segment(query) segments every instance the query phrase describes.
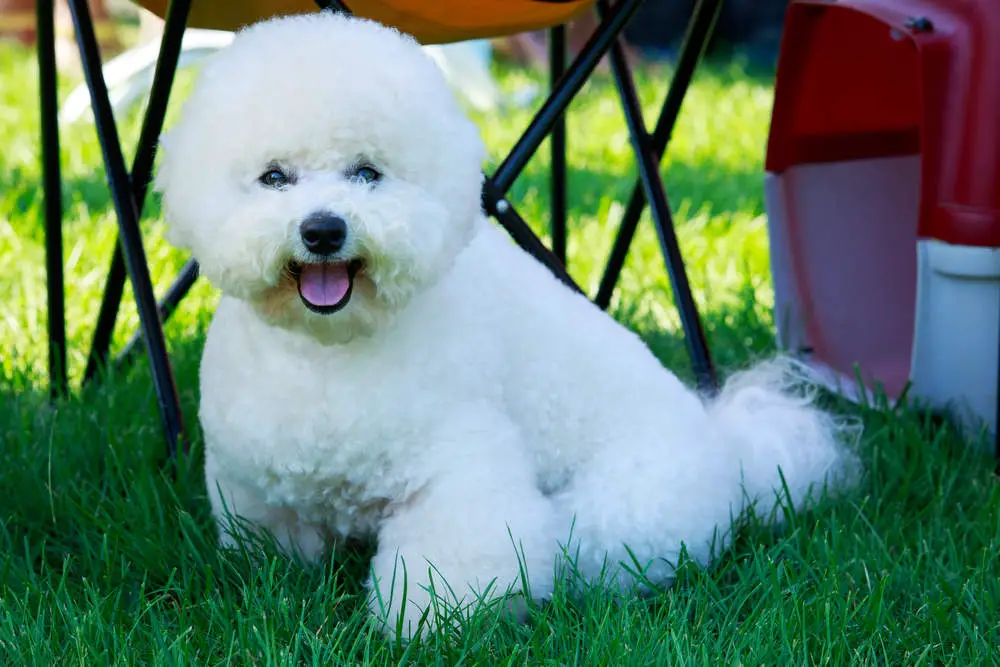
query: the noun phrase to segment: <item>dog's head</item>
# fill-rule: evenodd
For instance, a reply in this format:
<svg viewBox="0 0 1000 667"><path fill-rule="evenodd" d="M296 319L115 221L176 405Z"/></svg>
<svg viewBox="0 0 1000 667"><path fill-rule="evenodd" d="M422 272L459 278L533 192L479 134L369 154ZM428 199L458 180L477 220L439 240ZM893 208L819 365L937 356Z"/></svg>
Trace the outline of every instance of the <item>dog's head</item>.
<svg viewBox="0 0 1000 667"><path fill-rule="evenodd" d="M324 13L268 20L245 30L203 69L177 123L162 140L163 158L155 188L162 193L170 242L193 253L206 277L226 294L248 301L267 320L336 342L369 331L446 273L480 221L481 167L486 154L478 130L460 109L441 72L414 40L373 22Z"/></svg>

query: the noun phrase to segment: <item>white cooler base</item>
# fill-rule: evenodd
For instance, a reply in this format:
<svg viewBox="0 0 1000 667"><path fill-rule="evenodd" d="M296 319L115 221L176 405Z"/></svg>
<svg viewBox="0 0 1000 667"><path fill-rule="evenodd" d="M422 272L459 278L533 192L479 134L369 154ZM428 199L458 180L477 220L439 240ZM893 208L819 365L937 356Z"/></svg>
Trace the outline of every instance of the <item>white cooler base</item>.
<svg viewBox="0 0 1000 667"><path fill-rule="evenodd" d="M985 423L991 432L996 430L998 356L1000 325L1000 251L995 248L953 246L937 241L919 241L918 246L918 282L916 318L911 367L914 394L938 408L946 409L973 429Z"/></svg>

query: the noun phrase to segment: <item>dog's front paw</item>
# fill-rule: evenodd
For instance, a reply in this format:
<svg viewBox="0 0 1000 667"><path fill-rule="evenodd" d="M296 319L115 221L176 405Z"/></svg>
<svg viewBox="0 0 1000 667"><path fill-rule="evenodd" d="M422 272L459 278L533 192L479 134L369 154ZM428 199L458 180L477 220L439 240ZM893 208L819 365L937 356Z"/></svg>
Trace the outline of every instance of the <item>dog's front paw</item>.
<svg viewBox="0 0 1000 667"><path fill-rule="evenodd" d="M482 406L472 405L456 409L456 416L442 423L424 460L430 469L419 492L394 504L379 529L377 552L372 560L371 607L389 635L408 639L431 630L450 632L463 630L472 614L518 611L517 597L543 599L552 592L561 526L552 504L536 487L533 461L519 439L519 432L504 416Z"/></svg>
<svg viewBox="0 0 1000 667"><path fill-rule="evenodd" d="M527 615L527 604L518 579L505 582L495 579L480 585L477 577L465 576L452 562L447 574L422 558L410 559L397 555L390 559L384 552L376 556L372 566L373 576L367 581L369 609L380 630L391 640L407 641L441 631L459 633L474 613L504 613L517 622L523 622Z"/></svg>
<svg viewBox="0 0 1000 667"><path fill-rule="evenodd" d="M438 619L446 616L446 598L436 591L435 583L427 577L414 576L420 571L415 567L411 575L403 559L397 558L392 566L375 561L372 566L372 575L365 584L369 592L368 604L372 617L381 631L391 640L399 639L408 641L423 633L432 633L438 628Z"/></svg>

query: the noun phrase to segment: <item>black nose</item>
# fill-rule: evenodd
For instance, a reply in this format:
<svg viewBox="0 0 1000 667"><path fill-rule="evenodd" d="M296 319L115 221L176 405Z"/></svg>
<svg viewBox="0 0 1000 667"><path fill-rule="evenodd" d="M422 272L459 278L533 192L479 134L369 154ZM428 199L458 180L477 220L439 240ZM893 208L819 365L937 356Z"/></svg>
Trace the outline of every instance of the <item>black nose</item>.
<svg viewBox="0 0 1000 667"><path fill-rule="evenodd" d="M327 256L337 253L343 246L347 235L347 225L342 218L327 212L318 212L310 215L300 224L300 236L306 248L311 252L318 255Z"/></svg>

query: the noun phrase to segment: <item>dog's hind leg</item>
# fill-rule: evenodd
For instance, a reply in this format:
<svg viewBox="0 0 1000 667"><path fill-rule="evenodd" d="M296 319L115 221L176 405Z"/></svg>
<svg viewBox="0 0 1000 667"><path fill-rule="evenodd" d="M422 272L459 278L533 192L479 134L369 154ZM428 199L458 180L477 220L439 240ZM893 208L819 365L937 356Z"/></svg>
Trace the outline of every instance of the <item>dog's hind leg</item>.
<svg viewBox="0 0 1000 667"><path fill-rule="evenodd" d="M718 396L706 401L706 410L672 414L651 411L648 420L637 419L628 424L628 437L599 446L591 459L577 471L571 484L553 499L562 514L574 517L574 533L568 549L582 578L593 582L605 574L618 587L649 583L659 586L670 584L683 549L694 563L706 565L730 544L734 525L752 505L759 518L780 523L786 510L799 511L825 489L849 488L858 464L849 444L855 436L851 427L814 405L812 393L796 363L778 358L730 378ZM632 577L626 570L644 570L642 577Z"/></svg>
<svg viewBox="0 0 1000 667"><path fill-rule="evenodd" d="M740 479L738 462L723 455L705 439L680 442L672 435L650 429L644 438L637 429L629 440L599 446L593 457L577 469L570 484L551 498L568 527L572 524L572 534L565 545L570 587L581 584L605 585L626 592L645 592L649 587L670 585L683 548L692 560L707 565L715 549L723 546L734 517L740 510Z"/></svg>

